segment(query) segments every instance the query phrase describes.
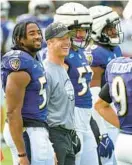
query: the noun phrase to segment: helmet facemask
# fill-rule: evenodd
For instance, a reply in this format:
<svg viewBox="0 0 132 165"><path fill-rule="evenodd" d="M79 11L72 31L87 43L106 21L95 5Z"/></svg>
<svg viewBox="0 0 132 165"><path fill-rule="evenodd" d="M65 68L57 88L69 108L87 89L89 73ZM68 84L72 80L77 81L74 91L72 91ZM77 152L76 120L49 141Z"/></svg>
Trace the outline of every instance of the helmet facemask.
<svg viewBox="0 0 132 165"><path fill-rule="evenodd" d="M122 33L119 19L115 20L112 22L109 21L109 19L105 22L107 22L106 26L104 27L101 33L101 37L98 37L100 45L101 44L114 46L118 46L117 45L122 43L123 41L124 36L123 38L123 31Z"/></svg>
<svg viewBox="0 0 132 165"><path fill-rule="evenodd" d="M37 7L36 5L35 11L35 15L41 20L46 20L50 18L51 16L51 11L50 6L46 5L38 5Z"/></svg>
<svg viewBox="0 0 132 165"><path fill-rule="evenodd" d="M53 17L54 7L54 5L52 1L50 0L30 0L28 7L29 11L30 14L37 17L38 19L42 21L46 21L50 18Z"/></svg>
<svg viewBox="0 0 132 165"><path fill-rule="evenodd" d="M69 26L69 30L72 30L71 41L72 41L72 45L78 48L85 48L88 44L89 41L91 37L91 33L92 29L91 24L81 24L79 25L80 24L76 25ZM79 35L78 33L79 31Z"/></svg>

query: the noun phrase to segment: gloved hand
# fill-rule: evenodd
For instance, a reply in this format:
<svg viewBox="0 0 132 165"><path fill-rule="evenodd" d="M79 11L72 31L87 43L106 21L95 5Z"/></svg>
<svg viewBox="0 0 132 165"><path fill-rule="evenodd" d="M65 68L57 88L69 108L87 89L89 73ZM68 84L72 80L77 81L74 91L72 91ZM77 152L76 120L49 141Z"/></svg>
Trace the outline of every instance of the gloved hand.
<svg viewBox="0 0 132 165"><path fill-rule="evenodd" d="M109 137L108 134L104 134L99 137L100 139L100 143L99 143L97 148L98 150L99 156L107 158L108 157L110 159L114 150L114 146L112 141Z"/></svg>
<svg viewBox="0 0 132 165"><path fill-rule="evenodd" d="M76 154L80 151L81 147L81 143L80 139L76 133L72 135L72 141L74 153Z"/></svg>

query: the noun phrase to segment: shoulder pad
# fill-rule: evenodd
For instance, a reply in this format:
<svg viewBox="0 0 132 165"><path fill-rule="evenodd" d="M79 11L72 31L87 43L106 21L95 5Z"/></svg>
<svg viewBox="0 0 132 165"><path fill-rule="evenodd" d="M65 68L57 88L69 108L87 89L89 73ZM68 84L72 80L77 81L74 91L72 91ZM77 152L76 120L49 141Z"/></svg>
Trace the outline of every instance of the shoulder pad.
<svg viewBox="0 0 132 165"><path fill-rule="evenodd" d="M33 62L33 58L27 53L23 51L17 50L11 50L2 57L2 64L4 68L11 71L15 71L26 70L32 67Z"/></svg>

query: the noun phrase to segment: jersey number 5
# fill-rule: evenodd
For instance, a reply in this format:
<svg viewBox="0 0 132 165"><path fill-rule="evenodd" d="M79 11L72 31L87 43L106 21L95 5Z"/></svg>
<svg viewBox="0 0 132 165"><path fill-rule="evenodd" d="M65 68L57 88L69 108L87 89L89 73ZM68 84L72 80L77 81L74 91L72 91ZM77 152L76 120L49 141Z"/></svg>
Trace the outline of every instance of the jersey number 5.
<svg viewBox="0 0 132 165"><path fill-rule="evenodd" d="M40 77L39 80L41 86L39 94L40 95L43 97L43 101L41 105L39 105L39 108L40 110L44 108L46 104L47 100L46 93L46 88L45 90L44 85L46 82L46 78L43 76L44 77Z"/></svg>
<svg viewBox="0 0 132 165"><path fill-rule="evenodd" d="M81 67L77 68L77 69L79 73L78 84L82 84L83 87L81 91L79 93L78 91L78 96L80 96L84 95L87 91L89 87L89 82L88 84L85 77L83 77L83 74L90 72L92 72L93 73L91 68L89 67L91 66L85 66Z"/></svg>
<svg viewBox="0 0 132 165"><path fill-rule="evenodd" d="M112 95L114 98L116 102L120 104L120 110L118 111L118 115L120 116L124 116L126 114L127 110L127 99L125 84L122 78L123 77L118 76L114 78L112 84Z"/></svg>

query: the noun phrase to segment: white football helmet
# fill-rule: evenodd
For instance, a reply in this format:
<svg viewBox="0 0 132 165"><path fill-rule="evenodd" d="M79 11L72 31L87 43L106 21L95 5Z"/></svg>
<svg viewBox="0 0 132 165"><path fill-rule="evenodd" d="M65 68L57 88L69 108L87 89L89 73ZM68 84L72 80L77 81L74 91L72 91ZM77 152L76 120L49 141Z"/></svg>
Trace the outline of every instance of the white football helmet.
<svg viewBox="0 0 132 165"><path fill-rule="evenodd" d="M84 48L87 44L88 40L90 39L92 28L92 17L90 15L89 11L86 7L81 4L72 2L68 2L70 3L66 3L58 8L56 11L56 14L54 16L54 22L61 22L65 24L70 30L75 29L80 29L78 28L85 29L87 32L86 37L81 40L82 41L77 40L75 36L73 37L72 38L72 44L80 48Z"/></svg>
<svg viewBox="0 0 132 165"><path fill-rule="evenodd" d="M89 8L90 13L93 18L93 20L92 31L93 31L91 36L95 42L102 44L107 45L115 46L123 42L123 32L121 30L119 16L116 12L112 10L113 9L107 6L96 6ZM115 29L114 33L116 33L115 37L113 37L104 32L104 30L106 27L109 28L111 28L110 27ZM113 33L113 31L109 32L112 33Z"/></svg>
<svg viewBox="0 0 132 165"><path fill-rule="evenodd" d="M124 12L123 10L123 15L125 19L129 19L132 18L132 0L129 0L126 6L125 7Z"/></svg>
<svg viewBox="0 0 132 165"><path fill-rule="evenodd" d="M0 1L1 9L0 16L3 17L5 17L7 20L9 12L10 8L10 2L9 4L8 0L2 0Z"/></svg>
<svg viewBox="0 0 132 165"><path fill-rule="evenodd" d="M30 14L31 12L31 14L36 16L41 20L46 20L53 16L53 15L55 8L53 2L50 0L31 0L29 3L28 8Z"/></svg>

